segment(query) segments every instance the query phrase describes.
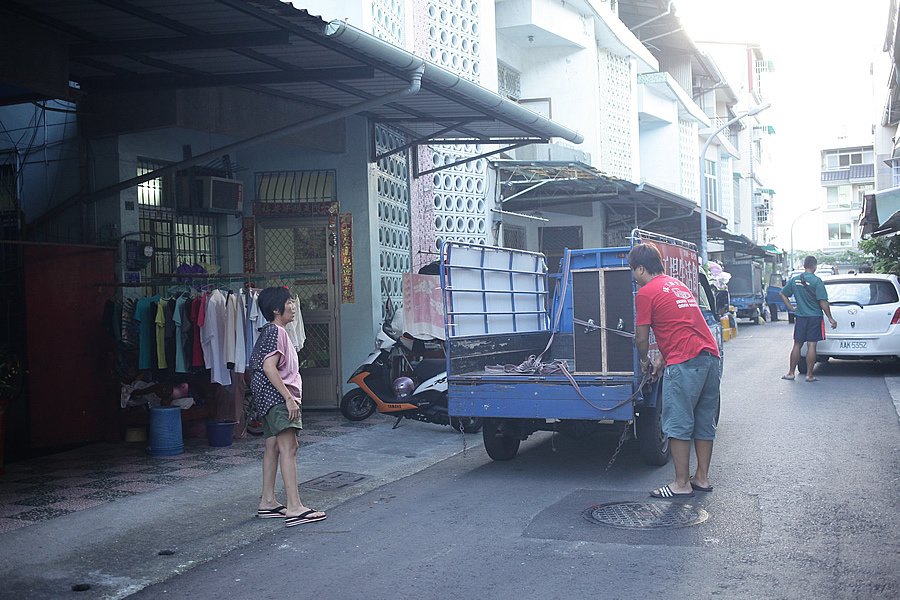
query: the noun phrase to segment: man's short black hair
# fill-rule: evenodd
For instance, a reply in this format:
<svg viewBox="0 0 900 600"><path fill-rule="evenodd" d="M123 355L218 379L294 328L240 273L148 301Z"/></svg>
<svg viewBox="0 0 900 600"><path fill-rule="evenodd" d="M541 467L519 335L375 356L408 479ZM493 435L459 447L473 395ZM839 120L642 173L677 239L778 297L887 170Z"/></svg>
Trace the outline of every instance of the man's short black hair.
<svg viewBox="0 0 900 600"><path fill-rule="evenodd" d="M642 265L650 275L656 275L663 272L662 256L656 245L650 242L636 244L630 251L628 257L628 263L632 270Z"/></svg>
<svg viewBox="0 0 900 600"><path fill-rule="evenodd" d="M813 268L817 266L817 260L813 255L809 255L805 257L803 265L804 269L808 269Z"/></svg>
<svg viewBox="0 0 900 600"><path fill-rule="evenodd" d="M263 289L259 294L257 301L259 309L267 321L270 322L274 320L276 312L282 313L288 300L290 299L290 292L286 287L280 286L278 287L271 287Z"/></svg>

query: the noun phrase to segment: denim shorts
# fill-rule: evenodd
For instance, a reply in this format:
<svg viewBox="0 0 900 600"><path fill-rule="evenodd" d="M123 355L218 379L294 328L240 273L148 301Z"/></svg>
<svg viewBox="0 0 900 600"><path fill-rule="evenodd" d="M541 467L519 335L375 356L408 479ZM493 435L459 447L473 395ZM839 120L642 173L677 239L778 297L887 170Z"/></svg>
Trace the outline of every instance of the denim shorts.
<svg viewBox="0 0 900 600"><path fill-rule="evenodd" d="M263 419L263 428L264 438L272 437L284 430L288 428L293 428L298 429L297 434L302 427L302 417L298 417L297 421L291 421L287 407L284 403L280 403L271 407L266 413Z"/></svg>
<svg viewBox="0 0 900 600"><path fill-rule="evenodd" d="M685 362L667 366L663 382L663 397L662 420L663 430L667 437L682 440L714 440L716 432L715 417L719 407L720 395L720 377L719 358L705 351L697 356Z"/></svg>
<svg viewBox="0 0 900 600"><path fill-rule="evenodd" d="M794 341L799 342L817 342L825 339L825 333L824 320L823 316L811 317L795 316L795 320L793 336Z"/></svg>

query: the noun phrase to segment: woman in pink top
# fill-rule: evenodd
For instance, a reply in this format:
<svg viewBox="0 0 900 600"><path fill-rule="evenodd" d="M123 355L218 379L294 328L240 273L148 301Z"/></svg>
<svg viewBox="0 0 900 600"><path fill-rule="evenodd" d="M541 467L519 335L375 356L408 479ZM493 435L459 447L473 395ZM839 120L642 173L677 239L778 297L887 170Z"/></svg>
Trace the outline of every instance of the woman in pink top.
<svg viewBox="0 0 900 600"><path fill-rule="evenodd" d="M286 527L324 520L326 513L303 506L299 494L296 455L298 447L297 435L302 428L301 413L302 387L297 354L284 327L295 318L295 308L286 287L270 287L260 292L257 305L269 323L263 326L250 358L251 388L258 416L263 420L263 428L266 441L263 462L263 491L257 515L262 518L285 518ZM280 465L287 506L280 505L275 496L275 478Z"/></svg>

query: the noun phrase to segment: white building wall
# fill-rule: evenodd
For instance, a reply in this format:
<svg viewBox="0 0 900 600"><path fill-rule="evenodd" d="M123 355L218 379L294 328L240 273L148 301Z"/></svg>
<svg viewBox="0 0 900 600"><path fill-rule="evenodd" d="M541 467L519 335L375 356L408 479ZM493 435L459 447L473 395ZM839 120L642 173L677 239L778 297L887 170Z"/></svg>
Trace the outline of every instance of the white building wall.
<svg viewBox="0 0 900 600"><path fill-rule="evenodd" d="M698 136L697 122L679 119L679 144L680 190L672 190L686 197L700 203L700 195L698 177L699 159Z"/></svg>
<svg viewBox="0 0 900 600"><path fill-rule="evenodd" d="M629 58L616 55L601 48L598 52L598 77L600 105L600 159L596 166L607 175L628 180L633 180L634 171L633 154L636 150L633 146L633 136L636 112L636 76Z"/></svg>

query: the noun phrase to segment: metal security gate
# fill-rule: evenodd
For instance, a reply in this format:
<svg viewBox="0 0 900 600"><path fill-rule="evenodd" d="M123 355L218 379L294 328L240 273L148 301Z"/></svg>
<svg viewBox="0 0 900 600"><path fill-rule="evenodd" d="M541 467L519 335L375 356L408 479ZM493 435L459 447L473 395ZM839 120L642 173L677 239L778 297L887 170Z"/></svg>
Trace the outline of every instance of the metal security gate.
<svg viewBox="0 0 900 600"><path fill-rule="evenodd" d="M300 373L303 379L303 405L308 408L335 408L339 405L340 393L339 337L338 332L337 258L327 219L294 217L274 219L263 218L257 219L257 268L259 272L292 274L281 281L272 281L268 285L286 285L299 296L306 337L305 345L299 352Z"/></svg>

